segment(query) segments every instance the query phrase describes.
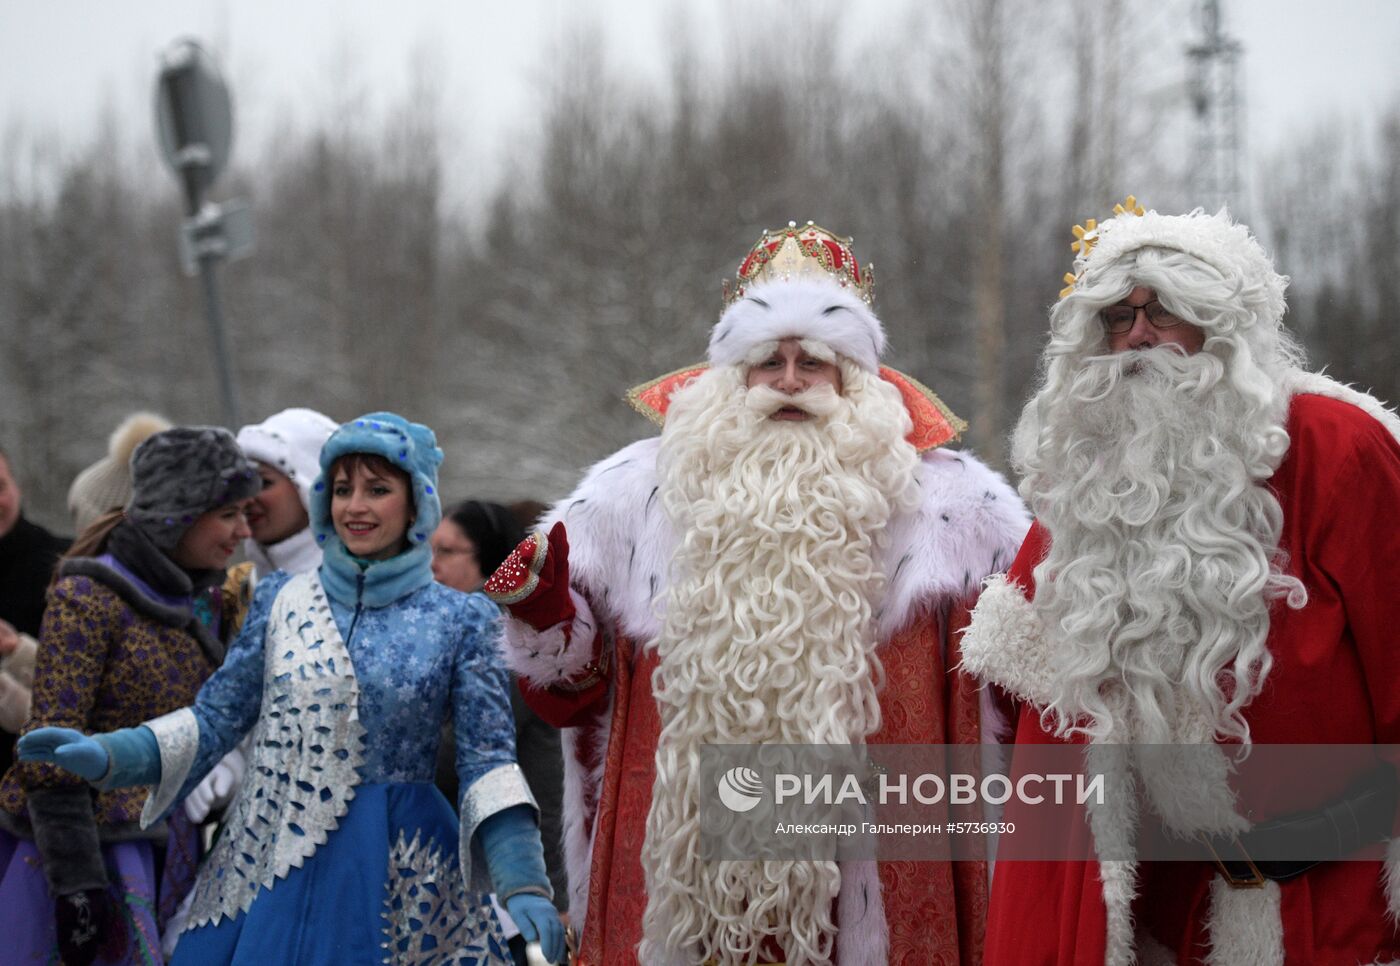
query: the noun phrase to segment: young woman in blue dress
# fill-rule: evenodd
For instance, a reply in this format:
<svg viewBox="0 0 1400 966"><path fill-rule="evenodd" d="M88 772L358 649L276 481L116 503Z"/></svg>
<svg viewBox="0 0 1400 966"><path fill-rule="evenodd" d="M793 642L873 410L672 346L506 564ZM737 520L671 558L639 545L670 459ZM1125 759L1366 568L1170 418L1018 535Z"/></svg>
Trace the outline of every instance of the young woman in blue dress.
<svg viewBox="0 0 1400 966"><path fill-rule="evenodd" d="M551 962L563 956L563 928L550 900L533 798L516 762L506 677L495 654L497 610L483 595L457 592L433 581L428 540L441 517L436 475L442 456L431 430L390 413L374 413L341 426L324 445L312 498L312 524L325 555L319 569L294 577L278 571L259 583L246 621L224 664L201 690L195 704L130 729L89 737L68 729L44 728L27 735L19 750L25 759L54 761L102 787L153 784L143 818L153 822L177 802L247 733L254 735L248 774L196 885L191 920L176 949L174 964L486 963L510 962L485 893L495 891L527 939L539 941ZM456 815L432 783L439 727L452 715L460 789Z"/></svg>

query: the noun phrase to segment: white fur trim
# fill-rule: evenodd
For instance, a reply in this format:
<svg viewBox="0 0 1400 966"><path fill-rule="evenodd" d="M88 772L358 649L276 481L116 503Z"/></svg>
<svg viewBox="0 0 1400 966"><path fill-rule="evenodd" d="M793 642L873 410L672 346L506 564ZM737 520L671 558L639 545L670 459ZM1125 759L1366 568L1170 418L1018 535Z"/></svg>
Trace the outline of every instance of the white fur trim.
<svg viewBox="0 0 1400 966"><path fill-rule="evenodd" d="M1086 805L1096 849L1100 855L1127 856L1122 859L1100 860L1099 871L1106 914L1105 966L1128 966L1135 962L1134 926L1131 909L1137 890L1137 874L1135 841L1138 818L1136 796L1131 793L1133 778L1121 747L1096 745L1085 748L1086 771L1093 775L1106 775L1109 787L1124 789L1124 794L1106 796L1101 806L1091 799Z"/></svg>
<svg viewBox="0 0 1400 966"><path fill-rule="evenodd" d="M836 961L843 966L883 966L888 960L888 925L885 915L877 862L871 860L853 860L840 863L841 883L837 905L837 920Z"/></svg>
<svg viewBox="0 0 1400 966"><path fill-rule="evenodd" d="M1230 887L1222 877L1216 876L1211 883L1210 910L1206 925L1210 950L1205 960L1208 966L1281 966L1284 962L1283 929L1281 914L1281 893L1278 883L1269 881L1259 889L1239 889Z"/></svg>
<svg viewBox="0 0 1400 966"><path fill-rule="evenodd" d="M1192 733L1183 733L1176 738L1183 744L1163 745L1140 745L1134 750L1135 764L1145 795L1167 828L1191 834L1203 832L1219 836L1232 836L1248 830L1252 824L1237 812L1237 799L1230 781L1230 767L1223 749L1214 742L1210 723L1204 714L1194 709L1182 715Z"/></svg>
<svg viewBox="0 0 1400 966"><path fill-rule="evenodd" d="M879 612L879 637L888 640L926 607L943 600L969 597L989 573L1008 567L1031 522L1019 498L1003 478L968 453L937 449L923 454L918 476L923 500L917 510L896 516L890 523L884 553L889 585ZM572 581L596 605L601 620L616 619L622 632L639 643L648 644L660 633L660 616L676 535L660 504L656 466L659 436L632 444L589 469L574 493L548 513L540 525L546 529L562 519L568 532Z"/></svg>
<svg viewBox="0 0 1400 966"><path fill-rule="evenodd" d="M1290 395L1303 394L1315 394L1351 404L1377 420L1396 440L1400 442L1400 415L1388 408L1374 396L1332 379L1324 374L1296 370L1285 374L1284 383Z"/></svg>
<svg viewBox="0 0 1400 966"><path fill-rule="evenodd" d="M993 682L1022 699L1041 706L1049 703L1055 678L1052 649L1046 644L1044 628L1031 602L1026 597L1022 588L1000 573L986 581L962 640L962 668L979 680Z"/></svg>
<svg viewBox="0 0 1400 966"><path fill-rule="evenodd" d="M500 647L503 659L510 669L536 686L547 687L580 677L592 654L592 645L597 634L597 626L586 599L571 587L569 592L577 612L569 624L561 623L544 631L538 631L524 622L508 617L504 621L504 630Z"/></svg>
<svg viewBox="0 0 1400 966"><path fill-rule="evenodd" d="M561 729L561 745L564 763L563 814L562 846L568 882L571 919L581 930L586 922L593 839L595 834L597 806L605 763L611 723L611 708L610 704L591 725ZM597 749L597 764L591 769L583 767L581 756L585 750Z"/></svg>
<svg viewBox="0 0 1400 966"><path fill-rule="evenodd" d="M1042 706L1051 703L1055 678L1053 645L1045 639L1044 632L1032 606L1019 589L997 576L988 582L973 612L973 620L963 639L964 667L981 680L993 681L1022 698ZM1400 417L1374 397L1317 373L1292 371L1283 378L1289 395L1316 394L1353 405L1377 421L1400 442ZM1208 733L1195 740L1206 741Z"/></svg>
<svg viewBox="0 0 1400 966"><path fill-rule="evenodd" d="M1388 843L1382 873L1382 879L1387 900L1388 912L1393 924L1400 930L1400 838L1393 838Z"/></svg>
<svg viewBox="0 0 1400 966"><path fill-rule="evenodd" d="M552 508L539 525L546 530L562 520L568 534L571 579L581 614L616 623L618 630L641 647L651 645L661 630L661 613L676 537L660 503L656 462L661 440L656 436L631 445L589 468L573 494ZM1029 516L1006 481L968 454L936 449L924 455L919 477L923 501L918 509L891 521L885 552L891 581L879 623L882 639L888 639L922 609L931 608L948 599L969 596L991 570L1008 566L1029 525ZM585 922L596 806L610 729L612 696L594 725L563 730L565 781L564 853L570 881L571 919ZM504 647L510 667L535 681L568 676L560 661L561 630L550 640L508 619ZM866 938L856 959L841 962L882 962L881 958L862 959L877 934L888 940L882 905L851 930L851 935ZM579 755L582 748L597 749L598 764L586 774ZM554 656L543 664L521 658L532 650ZM863 881L858 872L850 888Z"/></svg>
<svg viewBox="0 0 1400 966"><path fill-rule="evenodd" d="M1031 604L1018 586L998 575L987 582L963 640L963 668L982 680L994 682L1039 707L1050 703L1055 679L1053 649ZM1254 966L1284 962L1279 885L1270 881L1263 889L1233 889L1218 876L1211 882L1211 904L1207 924L1211 950L1206 963ZM1196 758L1189 764L1166 757L1145 763L1144 790L1169 826L1183 830L1241 831L1249 826L1235 811L1223 753L1211 764L1217 780L1180 782L1181 769L1198 776L1200 763ZM1131 907L1137 886L1135 861L1100 861L1100 872L1107 915L1106 965L1136 962ZM1284 377L1289 394L1316 394L1354 405L1381 423L1399 441L1400 418L1373 397L1319 374L1297 371ZM1090 806L1090 825L1100 855L1133 855L1131 844L1137 825L1136 809L1128 796L1112 796L1103 807ZM1382 874L1390 916L1400 924L1400 841L1390 841ZM1209 744L1213 731L1208 720L1185 721L1181 741ZM1118 768L1106 746L1092 746L1088 751L1091 772Z"/></svg>
<svg viewBox="0 0 1400 966"><path fill-rule="evenodd" d="M987 575L1003 571L1010 565L1032 522L1020 499L1004 478L969 454L940 448L923 453L917 475L922 501L915 512L896 515L889 523L885 564L888 586L878 612L880 637L887 640L916 617L921 606L935 600L970 599Z"/></svg>
<svg viewBox="0 0 1400 966"><path fill-rule="evenodd" d="M1104 220L1092 234L1094 242L1087 255L1081 254L1075 258L1074 272L1091 278L1129 253L1148 247L1181 251L1214 267L1223 278L1255 285L1244 298L1261 318L1275 323L1283 316L1286 279L1276 272L1271 260L1247 227L1232 220L1223 207L1213 215L1199 209L1185 215L1164 215L1151 210L1140 216L1124 214Z"/></svg>
<svg viewBox="0 0 1400 966"><path fill-rule="evenodd" d="M883 327L875 314L852 290L842 287L833 280L797 278L788 281L772 280L754 286L725 310L711 333L708 352L709 360L713 366L740 365L755 346L788 338L808 339L824 343L865 370L875 372L885 346Z"/></svg>
<svg viewBox="0 0 1400 966"><path fill-rule="evenodd" d="M656 463L660 440L654 437L632 444L590 468L572 495L552 508L539 525L547 532L555 522L563 521L568 535L571 582L588 596L602 620L616 620L622 633L641 644L654 640L661 628L656 601L664 599L665 582L676 539L660 503Z"/></svg>

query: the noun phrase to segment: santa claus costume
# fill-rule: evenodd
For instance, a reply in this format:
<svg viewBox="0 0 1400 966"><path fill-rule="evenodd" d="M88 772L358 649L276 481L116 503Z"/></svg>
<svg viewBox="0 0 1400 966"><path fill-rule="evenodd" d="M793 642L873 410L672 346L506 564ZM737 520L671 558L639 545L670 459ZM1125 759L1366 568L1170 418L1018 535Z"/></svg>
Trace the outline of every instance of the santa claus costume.
<svg viewBox="0 0 1400 966"><path fill-rule="evenodd" d="M1008 564L1030 521L1008 484L969 454L941 448L962 426L930 391L879 362L886 338L871 305L871 281L844 239L810 224L767 232L744 261L709 341L709 365L678 371L631 392L633 405L663 424L661 436L639 442L598 463L542 523L486 587L511 610L504 646L531 705L565 731L566 851L582 964L749 963L915 964L973 962L979 960L988 870L982 862L701 862L695 756L707 744L975 743L981 740L979 694L961 674L956 636L983 578ZM745 383L749 370L795 338L806 357L839 367L837 391L790 397ZM795 422L771 418L793 403L813 418Z"/></svg>
<svg viewBox="0 0 1400 966"><path fill-rule="evenodd" d="M1391 518L1400 499L1400 421L1372 397L1301 368L1301 352L1282 325L1285 283L1249 231L1224 213L1163 216L1128 202L1106 224L1080 227L1076 271L1052 312L1043 383L1022 414L1014 452L1022 493L1038 520L1008 574L988 582L963 643L966 666L1012 699L1014 740L1020 743L1083 742L1090 770L1100 770L1107 746L1131 746L1123 761L1141 794L1089 808L1082 831L1088 861L997 863L989 915L988 964L1349 964L1400 961L1400 844L1385 841L1389 823L1357 823L1348 859L1274 871L1200 861L1138 862L1136 832L1149 819L1185 841L1203 835L1238 843L1243 856L1264 822L1297 823L1354 805L1347 782L1297 775L1275 801L1242 806L1223 751L1239 745L1400 743L1400 600L1394 591L1400 532ZM1189 323L1205 335L1192 355L1159 347L1109 355L1099 312L1140 288L1156 293L1167 325ZM1154 765L1141 750L1149 745L1191 745L1218 765L1216 781Z"/></svg>

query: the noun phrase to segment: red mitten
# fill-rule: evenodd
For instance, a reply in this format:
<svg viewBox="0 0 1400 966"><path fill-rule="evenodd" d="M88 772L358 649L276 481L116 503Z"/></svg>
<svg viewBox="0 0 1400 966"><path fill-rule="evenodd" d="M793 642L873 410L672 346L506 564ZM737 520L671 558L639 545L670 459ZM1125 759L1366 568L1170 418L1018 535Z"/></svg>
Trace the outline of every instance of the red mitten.
<svg viewBox="0 0 1400 966"><path fill-rule="evenodd" d="M494 601L506 607L514 617L528 624L539 632L574 618L575 609L569 593L568 544L564 524L558 521L547 535L537 529L517 546L485 584L483 590Z"/></svg>

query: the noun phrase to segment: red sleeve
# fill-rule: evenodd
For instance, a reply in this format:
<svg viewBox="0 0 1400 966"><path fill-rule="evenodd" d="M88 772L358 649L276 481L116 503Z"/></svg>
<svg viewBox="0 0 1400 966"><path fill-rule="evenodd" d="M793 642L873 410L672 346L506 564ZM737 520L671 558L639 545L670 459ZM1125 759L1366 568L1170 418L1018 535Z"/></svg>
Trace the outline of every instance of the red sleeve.
<svg viewBox="0 0 1400 966"><path fill-rule="evenodd" d="M1372 706L1378 744L1400 744L1400 643L1395 634L1400 625L1400 590L1396 580L1400 557L1400 529L1394 517L1400 510L1400 444L1375 420L1367 417L1355 436L1336 477L1336 492L1319 495L1319 505L1311 507L1318 562L1337 586L1346 615L1347 624L1359 656Z"/></svg>
<svg viewBox="0 0 1400 966"><path fill-rule="evenodd" d="M1032 524L1020 549L1007 572L1007 579L1020 586L1028 599L1033 600L1035 593L1034 569L1046 556L1050 547L1050 538L1047 530L1036 520Z"/></svg>
<svg viewBox="0 0 1400 966"><path fill-rule="evenodd" d="M1019 586L1028 600L1034 600L1036 587L1033 572L1048 553L1050 545L1050 534L1037 520L1033 520L1024 540L1006 575L1008 581ZM996 713L1001 716L1000 726L993 729L1000 732L999 737L1006 742L1014 742L1017 729L1024 703L1013 694L994 683L987 683L987 691Z"/></svg>

